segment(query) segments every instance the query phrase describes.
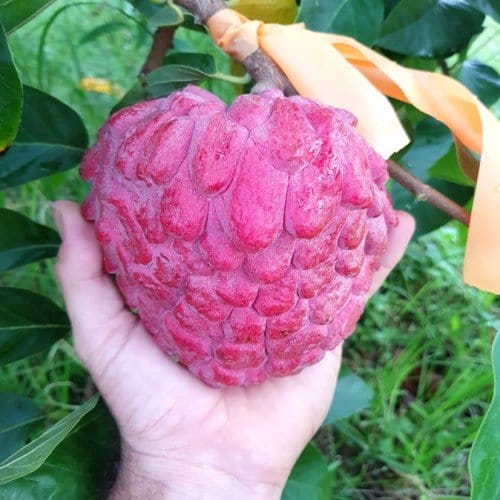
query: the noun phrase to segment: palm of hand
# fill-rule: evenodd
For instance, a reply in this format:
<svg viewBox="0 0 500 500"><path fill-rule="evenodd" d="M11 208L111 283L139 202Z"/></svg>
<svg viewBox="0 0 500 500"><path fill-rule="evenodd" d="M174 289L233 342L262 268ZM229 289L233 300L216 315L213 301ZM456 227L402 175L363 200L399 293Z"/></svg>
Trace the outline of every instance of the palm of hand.
<svg viewBox="0 0 500 500"><path fill-rule="evenodd" d="M94 337L82 332L74 332L78 352L90 370L118 423L124 443L136 454L175 459L184 462L210 456L210 461L222 461L229 455L233 455L233 462L244 464L246 475L250 465L263 468L275 463L274 474L286 475L305 445L320 425L330 405L340 361L340 350L326 353L326 359L292 378L273 379L259 386L244 388L214 389L207 386L187 372L184 368L169 361L159 350L140 324L127 312L121 311L109 320L107 333L100 327L102 342L96 343Z"/></svg>
<svg viewBox="0 0 500 500"><path fill-rule="evenodd" d="M77 204L59 201L55 206L54 216L63 238L56 269L72 324L76 351L89 370L117 421L125 450L136 457L149 459L202 467L207 463L234 476L241 474L251 479L253 469L261 477L267 473L272 483L277 476L283 481L303 448L322 422L332 398L340 362L340 349L326 353L323 361L292 377L268 380L263 385L247 388L213 389L196 379L182 367L168 360L134 316L126 310L123 300L111 280L102 270L102 256L91 226L82 219ZM399 212L400 225L393 232L381 268L374 277L369 296L377 289L401 257L413 231L414 223L409 215Z"/></svg>

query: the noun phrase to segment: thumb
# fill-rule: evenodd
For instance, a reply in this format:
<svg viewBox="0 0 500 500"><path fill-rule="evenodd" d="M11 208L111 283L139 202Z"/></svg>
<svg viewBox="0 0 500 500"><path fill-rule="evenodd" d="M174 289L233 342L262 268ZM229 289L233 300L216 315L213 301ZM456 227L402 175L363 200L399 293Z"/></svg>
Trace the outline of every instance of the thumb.
<svg viewBox="0 0 500 500"><path fill-rule="evenodd" d="M398 225L390 232L387 249L381 259L381 267L374 273L371 286L369 291L366 297L371 297L380 287L390 273L402 258L415 230L415 221L411 215L403 211L397 211L398 219Z"/></svg>
<svg viewBox="0 0 500 500"><path fill-rule="evenodd" d="M103 352L99 348L105 341L108 345L107 352L115 350L110 344L115 344L117 348L122 345L128 333L136 322L135 317L127 311L123 299L109 276L105 274L103 267L102 253L94 234L92 225L85 221L80 213L80 208L77 204L66 201L60 201L53 204L53 217L62 239L62 243L56 260L56 275L60 284L73 329L75 349L86 365L95 360L94 352Z"/></svg>

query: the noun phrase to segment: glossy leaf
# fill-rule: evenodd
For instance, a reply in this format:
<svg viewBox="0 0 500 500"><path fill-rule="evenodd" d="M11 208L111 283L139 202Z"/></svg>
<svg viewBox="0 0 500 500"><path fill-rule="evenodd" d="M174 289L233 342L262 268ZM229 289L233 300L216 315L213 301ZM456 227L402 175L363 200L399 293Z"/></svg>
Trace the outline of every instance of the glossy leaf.
<svg viewBox="0 0 500 500"><path fill-rule="evenodd" d="M282 495L282 500L300 500L304 499L311 500L330 500L332 497L333 478L331 473L328 469L328 463L324 455L313 445L309 444L302 453L294 467L289 477Z"/></svg>
<svg viewBox="0 0 500 500"><path fill-rule="evenodd" d="M478 10L492 17L495 21L500 22L500 2L497 0L467 0L467 2Z"/></svg>
<svg viewBox="0 0 500 500"><path fill-rule="evenodd" d="M206 76L213 76L216 72L216 66L214 58L211 55L202 53L197 53L179 52L171 51L164 60L164 65L172 65L187 66L203 72Z"/></svg>
<svg viewBox="0 0 500 500"><path fill-rule="evenodd" d="M474 93L475 93L484 104L489 107L495 104L500 98L500 76L495 69L476 60L467 60L462 65L458 74L458 79Z"/></svg>
<svg viewBox="0 0 500 500"><path fill-rule="evenodd" d="M36 80L39 86L43 86L45 70L45 53L48 37L55 23L63 13L75 7L83 7L88 6L94 8L100 3L95 0L89 1L75 1L62 6L58 9L53 11L44 24L39 39L37 53L37 65L38 67ZM128 20L134 23L140 31L140 35L136 43L138 47L146 43L151 35L149 29L143 22L132 15L118 5L114 5L110 3L105 3L102 6L109 10L117 12ZM75 53L76 61L78 58ZM78 71L80 75L80 71L81 67ZM47 82L47 86L51 85ZM125 4L123 7L127 7Z"/></svg>
<svg viewBox="0 0 500 500"><path fill-rule="evenodd" d="M401 59L397 62L402 65L410 68L434 72L438 66L438 62L434 59L418 57L409 56L405 57L400 55Z"/></svg>
<svg viewBox="0 0 500 500"><path fill-rule="evenodd" d="M207 75L202 72L186 66L172 65L167 66L163 66L151 72L145 77L143 82L139 82L130 90L126 94L113 110L114 111L142 100L164 96L176 91L191 83L199 83L206 79Z"/></svg>
<svg viewBox="0 0 500 500"><path fill-rule="evenodd" d="M22 87L19 75L13 61L11 52L9 48L5 31L0 22L0 153L14 141L21 120L22 104Z"/></svg>
<svg viewBox="0 0 500 500"><path fill-rule="evenodd" d="M202 33L207 34L207 30L205 26L202 24L196 23L194 16L188 13L184 13L184 18L182 23L182 27L190 30L193 31Z"/></svg>
<svg viewBox="0 0 500 500"><path fill-rule="evenodd" d="M333 400L328 413L322 425L330 424L337 420L348 417L366 408L370 403L373 397L373 389L357 375L351 373L340 377L337 384Z"/></svg>
<svg viewBox="0 0 500 500"><path fill-rule="evenodd" d="M0 271L9 269L42 259L55 256L58 250L60 239L57 232L43 225L36 223L23 215L11 210L0 208Z"/></svg>
<svg viewBox="0 0 500 500"><path fill-rule="evenodd" d="M79 42L80 45L84 45L88 43L93 43L97 38L117 32L128 28L128 26L125 22L117 21L112 21L114 22L109 22L96 27L85 34L81 38Z"/></svg>
<svg viewBox="0 0 500 500"><path fill-rule="evenodd" d="M447 127L440 122L430 117L426 117L418 123L415 129L413 141L410 147L401 158L400 161L411 169L416 168L426 169L430 167L448 152L453 143L453 139Z"/></svg>
<svg viewBox="0 0 500 500"><path fill-rule="evenodd" d="M415 135L411 146L400 159L400 162L410 170L418 169L422 172L427 171L427 176L463 185L470 186L471 182L462 171L459 166L452 136L448 128L440 122L430 117L426 117L418 123L415 129Z"/></svg>
<svg viewBox="0 0 500 500"><path fill-rule="evenodd" d="M65 335L70 327L66 313L49 299L28 290L8 287L0 287L0 365L12 362L32 355L47 349L56 341Z"/></svg>
<svg viewBox="0 0 500 500"><path fill-rule="evenodd" d="M229 0L228 7L239 12L250 19L256 19L268 23L289 24L293 22L297 14L297 4L295 0Z"/></svg>
<svg viewBox="0 0 500 500"><path fill-rule="evenodd" d="M439 122L431 118L427 117L416 126L414 139L412 145L399 160L399 163L422 181L438 190L463 206L472 198L473 189L470 185L470 180L461 172L458 162L452 137L447 128ZM448 216L426 202L415 197L393 181L390 185L390 190L394 205L399 209L410 211L417 220L417 227L414 237L433 231L450 220Z"/></svg>
<svg viewBox="0 0 500 500"><path fill-rule="evenodd" d="M416 198L398 184L392 183L390 187L390 191L395 208L408 211L414 216L417 222L416 230L413 237L417 238L422 235L431 232L450 221L450 217L441 211L422 200ZM452 183L436 179L421 177L423 181L443 194L463 206L470 200L473 194L473 189L470 187L462 186Z"/></svg>
<svg viewBox="0 0 500 500"><path fill-rule="evenodd" d="M474 185L473 181L468 177L465 174L459 165L459 160L458 160L456 147L452 146L445 155L436 162L428 171L428 175L433 178L439 179L464 186L468 186L473 187Z"/></svg>
<svg viewBox="0 0 500 500"><path fill-rule="evenodd" d="M384 0L384 6L385 18L389 13L397 4L400 0Z"/></svg>
<svg viewBox="0 0 500 500"><path fill-rule="evenodd" d="M126 0L131 4L140 12L144 15L147 21L156 26L175 26L183 22L183 12L177 7L169 4L158 5L153 3L149 0Z"/></svg>
<svg viewBox="0 0 500 500"><path fill-rule="evenodd" d="M32 399L16 394L0 393L0 461L4 459L26 444L28 437L43 417L41 411Z"/></svg>
<svg viewBox="0 0 500 500"><path fill-rule="evenodd" d="M52 3L55 1L53 0L11 0L0 4L0 20L3 24L7 32L10 33L23 25L38 14Z"/></svg>
<svg viewBox="0 0 500 500"><path fill-rule="evenodd" d="M492 360L494 376L494 392L491 404L484 418L471 450L469 465L472 483L472 500L487 500L500 498L500 418L500 333L497 333L492 350Z"/></svg>
<svg viewBox="0 0 500 500"><path fill-rule="evenodd" d="M45 461L67 436L72 432L82 419L83 417L94 409L98 401L99 397L96 395L78 408L55 424L38 437L11 455L6 459L0 463L0 485L4 485L12 481L27 475L40 468Z"/></svg>
<svg viewBox="0 0 500 500"><path fill-rule="evenodd" d="M25 494L34 499L54 499L75 500L103 498L105 492L113 481L113 473L119 460L120 446L120 441L118 432L111 416L102 403L98 403L95 409L84 416L69 436L65 438L50 455L40 468L26 476L10 482L0 487L0 498L22 498Z"/></svg>
<svg viewBox="0 0 500 500"><path fill-rule="evenodd" d="M384 14L384 2L379 0L302 0L297 21L304 22L309 29L326 32L331 32L351 36L365 44L372 45L379 36Z"/></svg>
<svg viewBox="0 0 500 500"><path fill-rule="evenodd" d="M450 217L426 202L415 197L395 182L391 182L389 188L395 208L408 211L415 217L417 223L414 238L418 237L429 232L433 231L449 221ZM425 183L436 189L459 204L463 206L470 200L473 194L473 188L468 186L464 186L438 179L433 178L429 176L429 172L424 163L415 163L411 169L408 165L405 165L413 174Z"/></svg>
<svg viewBox="0 0 500 500"><path fill-rule="evenodd" d="M160 67L148 74L142 81L137 83L122 99L116 106L113 111L142 100L164 96L176 91L191 83L198 84L210 77L214 77L215 73L205 71L189 66L177 64L171 64ZM209 59L205 59L205 65Z"/></svg>
<svg viewBox="0 0 500 500"><path fill-rule="evenodd" d="M481 31L484 15L462 0L402 0L394 7L382 25L380 37L376 44L381 47L394 52L411 55L431 57L445 57L459 51L465 47L473 36Z"/></svg>
<svg viewBox="0 0 500 500"><path fill-rule="evenodd" d="M88 136L82 120L77 113L65 104L53 97L32 87L24 86L24 103L21 124L13 145L0 157L0 189L21 184L42 177L66 170L78 164L88 145Z"/></svg>

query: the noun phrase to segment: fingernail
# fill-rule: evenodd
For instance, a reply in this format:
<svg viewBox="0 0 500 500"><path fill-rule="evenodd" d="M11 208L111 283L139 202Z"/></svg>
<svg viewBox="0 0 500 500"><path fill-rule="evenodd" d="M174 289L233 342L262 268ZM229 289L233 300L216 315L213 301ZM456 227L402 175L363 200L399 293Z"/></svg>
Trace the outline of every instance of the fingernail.
<svg viewBox="0 0 500 500"><path fill-rule="evenodd" d="M61 238L64 238L64 218L62 213L59 207L55 202L52 206L52 214L54 221L59 233L60 233Z"/></svg>

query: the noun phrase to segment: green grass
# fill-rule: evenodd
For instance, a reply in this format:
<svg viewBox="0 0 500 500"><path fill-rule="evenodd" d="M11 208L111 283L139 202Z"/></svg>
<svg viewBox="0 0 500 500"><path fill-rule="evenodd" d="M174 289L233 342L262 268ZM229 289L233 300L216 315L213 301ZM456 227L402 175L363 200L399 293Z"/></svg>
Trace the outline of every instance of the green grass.
<svg viewBox="0 0 500 500"><path fill-rule="evenodd" d="M464 286L460 275L463 253L463 234L453 224L411 244L402 262L383 288L369 304L357 332L346 343L344 363L374 388L375 394L371 407L361 414L339 422L335 426L321 430L315 440L330 461L331 472L335 479L335 499L411 498L467 498L469 491L467 455L492 393L492 382L489 354L493 334L500 326L500 302L492 296ZM131 86L147 51L149 34L126 16L131 12L124 2L110 0L106 3L125 10L124 14L109 8L102 2L69 8L56 19L47 35L45 49L40 53L39 44L44 24L60 7L74 2L60 0L37 19L11 37L12 48L25 83L39 87L69 104L83 116L92 138L116 101L117 97L82 91L79 80L84 77L104 78L125 89ZM88 392L88 378L67 341L61 341L49 353L0 368L0 390L33 396L53 420L62 416ZM63 198L81 201L88 189L74 170L0 193L0 205L15 209L42 223L50 224L50 201ZM37 291L62 303L53 275L53 262L41 262L0 274L0 285L15 286ZM82 37L97 26L111 23L123 23L122 27L100 36L92 43L80 44ZM202 36L183 33L177 42L190 50L209 50ZM473 46L484 59L495 52L480 38ZM223 83L211 88L227 99L231 99L231 88ZM223 70L228 70L229 61L211 48Z"/></svg>
<svg viewBox="0 0 500 500"><path fill-rule="evenodd" d="M341 460L342 466L334 469L338 483L348 486L343 498L365 498L369 491L390 490L390 498L467 498L469 491L467 464L468 452L491 397L492 382L489 352L494 333L500 326L498 301L491 295L478 292L464 285L459 274L463 256L457 231L445 228L412 244L397 270L392 274L383 290L370 303L356 334L347 341L345 362L376 389L371 410L337 425L330 438L335 445L327 448L333 460Z"/></svg>

